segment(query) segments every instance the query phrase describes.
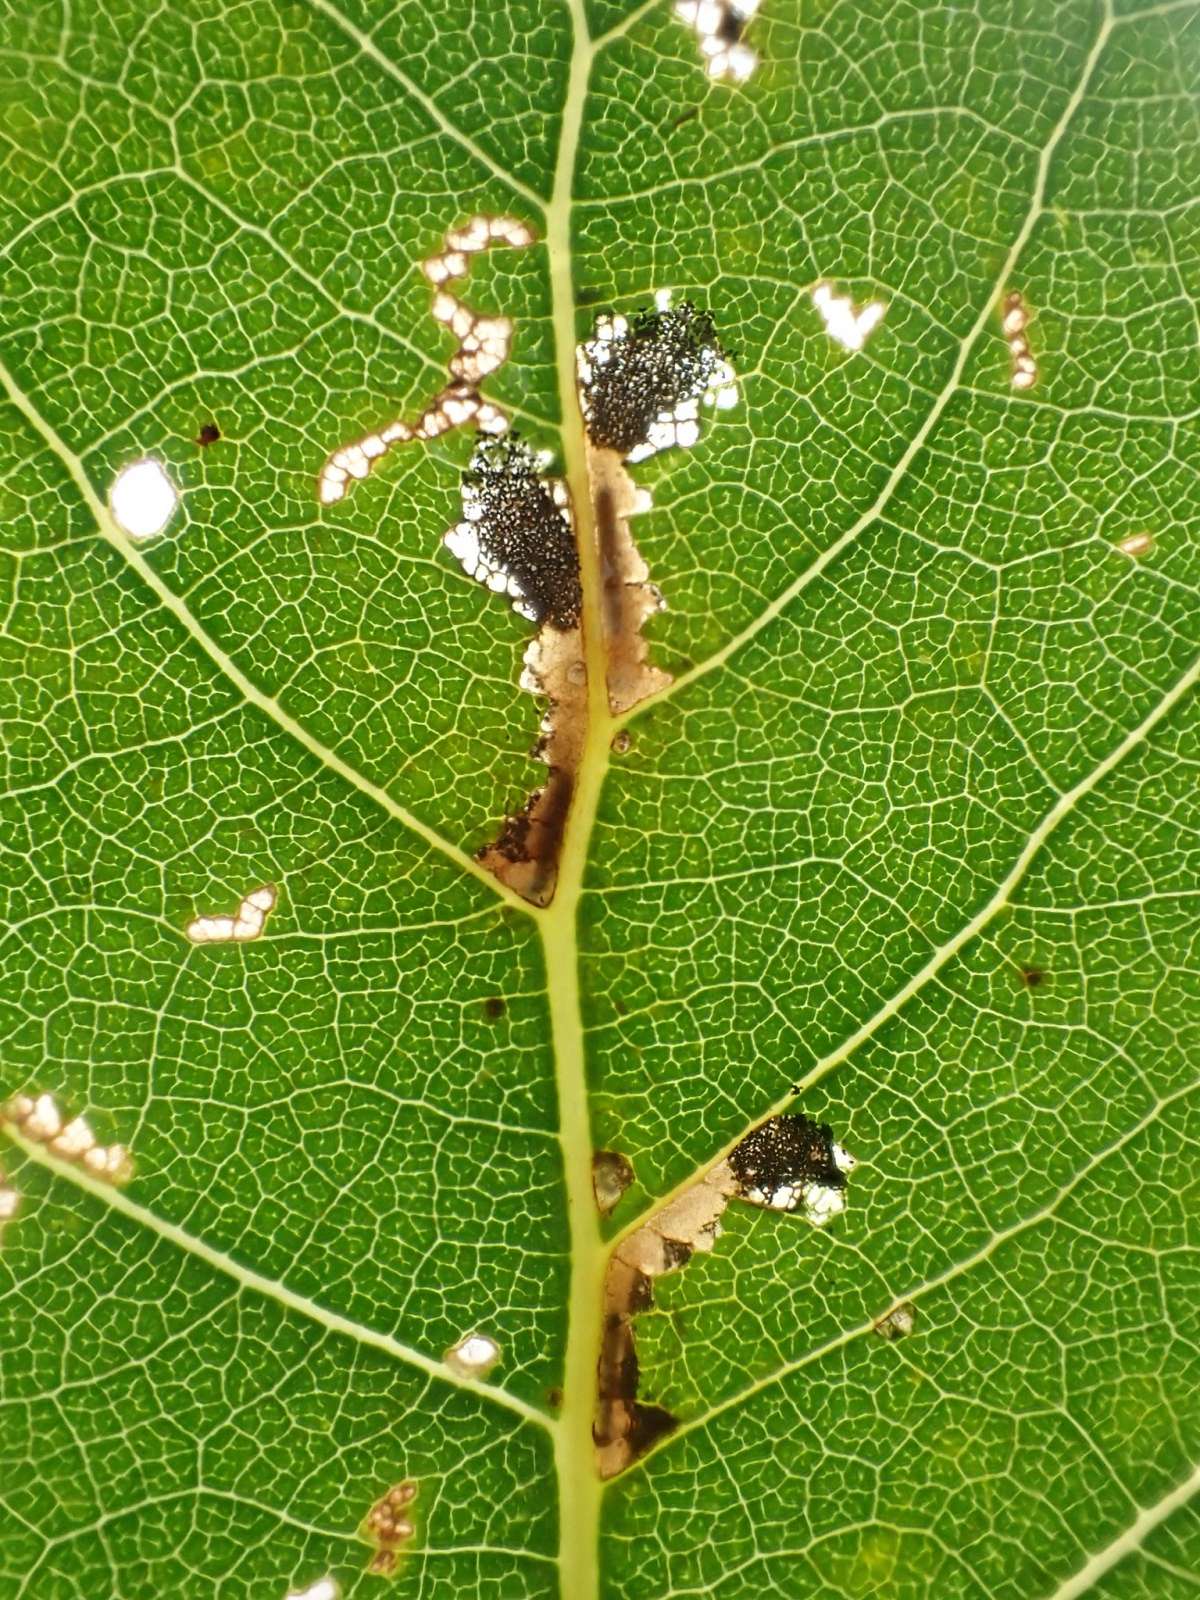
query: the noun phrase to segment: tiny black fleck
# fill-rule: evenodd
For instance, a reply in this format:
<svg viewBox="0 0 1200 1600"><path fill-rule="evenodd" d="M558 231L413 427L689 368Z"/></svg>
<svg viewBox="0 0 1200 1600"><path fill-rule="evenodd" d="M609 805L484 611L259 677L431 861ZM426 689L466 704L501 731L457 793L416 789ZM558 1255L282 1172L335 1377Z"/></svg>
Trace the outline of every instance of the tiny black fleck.
<svg viewBox="0 0 1200 1600"><path fill-rule="evenodd" d="M1022 978L1027 987L1036 988L1044 982L1046 974L1043 969L1036 967L1024 967L1022 971Z"/></svg>
<svg viewBox="0 0 1200 1600"><path fill-rule="evenodd" d="M832 1131L828 1125L817 1123L800 1114L784 1114L770 1119L752 1131L731 1152L729 1161L742 1192L756 1191L769 1197L782 1189L795 1188L811 1183L838 1189L845 1187L845 1175L834 1160Z"/></svg>
<svg viewBox="0 0 1200 1600"><path fill-rule="evenodd" d="M723 44L734 44L741 38L747 20L736 6L729 6L722 14L717 26L717 36Z"/></svg>
<svg viewBox="0 0 1200 1600"><path fill-rule="evenodd" d="M580 618L581 596L578 556L572 527L556 503L528 445L515 434L498 437L481 434L463 483L475 489L480 515L473 525L481 553L489 565L510 575L520 589L524 601L537 624L546 622L563 631L574 627Z"/></svg>
<svg viewBox="0 0 1200 1600"><path fill-rule="evenodd" d="M711 383L725 357L710 314L685 301L672 308L639 311L624 334L606 342L607 358L595 364L586 389L588 434L597 446L613 449L623 456L645 443L658 414L672 411L681 403L699 398Z"/></svg>
<svg viewBox="0 0 1200 1600"><path fill-rule="evenodd" d="M699 114L699 108L695 106L689 108L675 118L671 124L671 128L677 128L696 118Z"/></svg>
<svg viewBox="0 0 1200 1600"><path fill-rule="evenodd" d="M206 447L218 441L221 437L220 429L213 421L203 425L200 429L195 442L201 447Z"/></svg>
<svg viewBox="0 0 1200 1600"><path fill-rule="evenodd" d="M507 1008L505 1000L500 997L488 997L483 1004L484 1014L490 1020L497 1020L505 1014Z"/></svg>

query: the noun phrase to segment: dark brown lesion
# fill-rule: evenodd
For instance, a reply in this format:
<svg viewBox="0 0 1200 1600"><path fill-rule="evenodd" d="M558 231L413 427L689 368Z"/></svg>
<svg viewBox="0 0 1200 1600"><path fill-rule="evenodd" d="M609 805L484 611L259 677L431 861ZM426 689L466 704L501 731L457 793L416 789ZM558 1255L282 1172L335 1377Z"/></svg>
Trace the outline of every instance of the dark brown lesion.
<svg viewBox="0 0 1200 1600"><path fill-rule="evenodd" d="M583 748L587 719L586 673L582 653L582 635L579 626L563 631L548 619L527 652L523 684L547 700L541 735L533 754L549 768L545 782L533 791L523 806L507 818L496 840L477 852L477 859L501 881L535 906L545 906L553 898L561 854Z"/></svg>

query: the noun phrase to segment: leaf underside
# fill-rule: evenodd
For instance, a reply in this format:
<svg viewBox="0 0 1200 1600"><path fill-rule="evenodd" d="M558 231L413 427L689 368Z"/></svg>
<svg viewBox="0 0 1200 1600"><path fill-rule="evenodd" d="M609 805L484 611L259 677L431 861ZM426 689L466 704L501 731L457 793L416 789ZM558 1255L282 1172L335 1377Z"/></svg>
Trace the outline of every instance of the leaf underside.
<svg viewBox="0 0 1200 1600"><path fill-rule="evenodd" d="M345 1595L654 1600L685 1596L916 1600L1182 1600L1200 1585L1200 1069L1200 754L1193 687L1200 670L1200 6L764 3L744 29L758 62L745 84L706 77L695 31L666 0L643 3L100 0L88 7L10 0L0 25L0 507L4 528L2 1096L45 1093L132 1154L133 1179L109 1185L8 1125L0 1163L17 1212L0 1230L0 1600L109 1596L278 1600L332 1573ZM539 704L518 685L530 625L464 575L441 541L459 517L470 430L396 449L332 508L314 490L331 450L422 409L445 383L449 349L419 264L475 214L517 216L540 242L475 259L466 298L516 324L511 354L483 390L558 471L580 434L560 381L597 312L634 312L664 289L709 309L738 373L738 405L705 417L701 440L630 469L654 502L636 518L637 545L669 607L649 625L651 659L673 685L590 738L600 751L571 816L559 896L544 912L501 890L474 859L535 785ZM589 1415L605 1255L796 1094L859 1161L829 1226L732 1203L717 1243L662 1279L636 1323L640 1395L678 1423L642 1460L593 1493ZM144 455L161 461L181 500L161 538L126 539L106 510L116 474ZM372 1502L402 1479L419 1489L389 1592L362 1532ZM279 888L261 938L197 946L183 932L196 915L230 914L258 884ZM886 313L857 352L830 338L812 297L819 283ZM594 1149L619 1153L634 1175L604 1222L579 1203ZM485 1382L454 1374L442 1354L471 1331L496 1340L502 1360ZM1000 316L1022 294L1038 380L1019 392Z"/></svg>

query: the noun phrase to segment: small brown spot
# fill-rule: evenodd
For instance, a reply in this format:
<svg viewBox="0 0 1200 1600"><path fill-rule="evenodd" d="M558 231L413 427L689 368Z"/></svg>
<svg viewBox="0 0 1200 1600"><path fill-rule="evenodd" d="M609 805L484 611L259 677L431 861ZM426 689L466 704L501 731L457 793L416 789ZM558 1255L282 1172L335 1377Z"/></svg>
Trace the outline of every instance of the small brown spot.
<svg viewBox="0 0 1200 1600"><path fill-rule="evenodd" d="M613 737L610 748L617 754L626 754L632 746L632 737L627 730L621 728Z"/></svg>
<svg viewBox="0 0 1200 1600"><path fill-rule="evenodd" d="M1042 968L1034 966L1022 967L1022 980L1028 988L1036 988L1042 985L1045 980L1046 974Z"/></svg>
<svg viewBox="0 0 1200 1600"><path fill-rule="evenodd" d="M217 442L221 437L220 429L215 422L208 422L201 427L195 441L198 446L205 448Z"/></svg>
<svg viewBox="0 0 1200 1600"><path fill-rule="evenodd" d="M695 119L699 114L699 109L696 105L689 108L675 118L671 124L672 129L678 128ZM598 295L592 298L599 298Z"/></svg>
<svg viewBox="0 0 1200 1600"><path fill-rule="evenodd" d="M560 1387L554 1386L547 1391L547 1404L554 1410L560 1410L563 1403L563 1392Z"/></svg>
<svg viewBox="0 0 1200 1600"><path fill-rule="evenodd" d="M507 1008L505 1000L500 997L488 997L483 1003L484 1014L488 1020L495 1021L504 1016Z"/></svg>

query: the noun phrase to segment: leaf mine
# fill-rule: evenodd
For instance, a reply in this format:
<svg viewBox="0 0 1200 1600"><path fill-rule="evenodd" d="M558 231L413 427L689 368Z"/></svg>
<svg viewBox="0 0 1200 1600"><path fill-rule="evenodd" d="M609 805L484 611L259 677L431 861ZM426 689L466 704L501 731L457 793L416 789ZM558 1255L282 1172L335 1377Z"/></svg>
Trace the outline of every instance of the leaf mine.
<svg viewBox="0 0 1200 1600"><path fill-rule="evenodd" d="M709 78L742 83L749 78L757 64L757 55L743 40L745 29L758 8L759 0L677 0L675 11L679 18L690 25L696 34Z"/></svg>
<svg viewBox="0 0 1200 1600"><path fill-rule="evenodd" d="M576 356L579 397L587 435L587 461L601 574L608 700L613 715L621 715L670 684L671 675L648 663L643 627L666 604L634 542L629 518L650 506L650 495L636 486L625 467L671 447L691 448L699 438L701 404L727 409L738 400L736 381L709 314L686 301L672 308L668 293L658 295L656 307L634 316L601 315L591 338L580 345Z"/></svg>
<svg viewBox="0 0 1200 1600"><path fill-rule="evenodd" d="M463 518L443 539L468 574L494 591L508 595L515 611L538 625L547 622L560 631L577 627L581 604L580 569L567 491L561 482L544 477L531 450L519 437L491 438L481 435L461 485Z"/></svg>
<svg viewBox="0 0 1200 1600"><path fill-rule="evenodd" d="M500 1346L489 1336L476 1331L466 1335L445 1352L444 1359L448 1368L460 1376L476 1378L483 1378L494 1368L501 1358Z"/></svg>
<svg viewBox="0 0 1200 1600"><path fill-rule="evenodd" d="M362 1534L375 1548L366 1570L370 1573L387 1576L395 1572L400 1554L413 1538L415 1528L408 1511L418 1494L418 1486L413 1480L404 1480L387 1491L373 1504L364 1520Z"/></svg>
<svg viewBox="0 0 1200 1600"><path fill-rule="evenodd" d="M768 1209L802 1214L813 1226L823 1226L844 1209L846 1177L857 1163L834 1139L830 1128L797 1113L774 1116L750 1132L731 1153L688 1189L671 1200L615 1248L606 1275L601 1349L597 1374L597 1404L593 1432L598 1473L605 1480L624 1470L678 1422L662 1408L639 1402L634 1318L653 1304L654 1279L685 1266L694 1253L711 1251L721 1233L721 1218L731 1199Z"/></svg>
<svg viewBox="0 0 1200 1600"><path fill-rule="evenodd" d="M243 898L236 913L231 916L197 916L186 926L186 936L194 943L240 942L255 939L262 933L267 915L277 902L277 891L274 885L263 885L253 890Z"/></svg>
<svg viewBox="0 0 1200 1600"><path fill-rule="evenodd" d="M114 481L110 491L109 504L114 521L129 538L139 542L156 536L162 532L178 504L179 495L160 462L148 456L123 468Z"/></svg>
<svg viewBox="0 0 1200 1600"><path fill-rule="evenodd" d="M566 486L543 473L543 463L519 437L491 438L481 435L461 486L463 517L443 540L469 575L507 598L517 612L540 627L525 653L520 687L547 702L533 756L549 769L547 778L506 821L498 838L477 852L477 859L501 881L535 905L545 906L553 896L563 838L584 745L587 718L586 675L580 621L582 597L575 531Z"/></svg>
<svg viewBox="0 0 1200 1600"><path fill-rule="evenodd" d="M1020 293L1013 291L1006 295L1001 308L1002 329L1008 344L1012 362L1010 380L1013 389L1027 390L1037 382L1038 372L1036 362L1031 353L1027 336L1027 328L1031 315Z"/></svg>
<svg viewBox="0 0 1200 1600"><path fill-rule="evenodd" d="M603 1216L610 1215L635 1177L632 1165L626 1157L618 1152L607 1150L599 1150L593 1156L592 1165L593 1191L598 1212Z"/></svg>
<svg viewBox="0 0 1200 1600"><path fill-rule="evenodd" d="M1143 530L1128 536L1117 543L1117 548L1126 555L1132 558L1137 558L1150 553L1154 546L1154 535L1148 531Z"/></svg>
<svg viewBox="0 0 1200 1600"><path fill-rule="evenodd" d="M849 352L862 350L868 336L883 319L887 307L880 301L871 301L860 309L855 307L850 297L837 295L831 283L823 281L814 286L811 296L812 303L821 315L827 334Z"/></svg>
<svg viewBox="0 0 1200 1600"><path fill-rule="evenodd" d="M874 1331L886 1340L894 1341L907 1337L915 1328L916 1314L915 1307L909 1302L901 1302L875 1323Z"/></svg>
<svg viewBox="0 0 1200 1600"><path fill-rule="evenodd" d="M45 1145L54 1155L77 1164L95 1177L117 1184L124 1183L132 1174L132 1162L126 1147L117 1143L105 1146L99 1143L86 1119L82 1115L66 1120L52 1095L47 1092L33 1095L16 1095L4 1109L1 1118L27 1139ZM0 1221L4 1213L0 1207Z"/></svg>
<svg viewBox="0 0 1200 1600"><path fill-rule="evenodd" d="M318 478L318 499L323 506L338 502L354 480L366 478L375 463L398 443L433 439L451 429L471 423L486 433L503 433L508 421L494 404L483 399L479 389L484 378L495 373L509 357L514 328L511 319L503 316L490 317L473 311L446 286L466 277L471 256L495 245L524 248L535 242L532 228L512 216L475 215L462 227L446 233L443 250L421 263L423 273L435 289L432 317L453 332L458 344L448 363L450 381L413 423L397 420L339 448L329 457Z"/></svg>

